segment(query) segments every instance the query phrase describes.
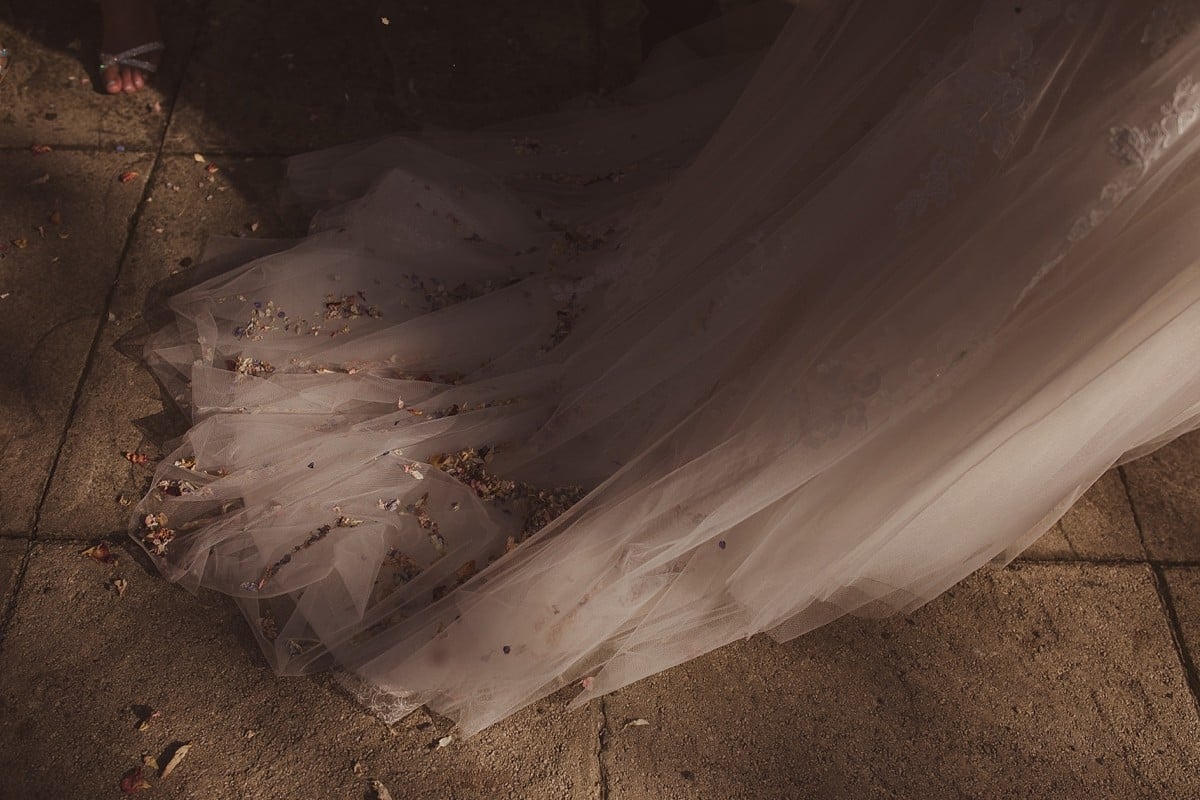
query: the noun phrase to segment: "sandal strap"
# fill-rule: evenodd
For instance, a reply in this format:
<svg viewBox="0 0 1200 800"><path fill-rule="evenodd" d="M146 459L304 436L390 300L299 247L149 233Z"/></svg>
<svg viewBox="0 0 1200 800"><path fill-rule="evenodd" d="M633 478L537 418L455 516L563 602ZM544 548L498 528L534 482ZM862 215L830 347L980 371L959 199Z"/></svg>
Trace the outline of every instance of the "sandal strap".
<svg viewBox="0 0 1200 800"><path fill-rule="evenodd" d="M10 50L6 47L0 46L0 58L7 58L11 56Z"/></svg>
<svg viewBox="0 0 1200 800"><path fill-rule="evenodd" d="M136 57L145 54L165 50L165 44L160 41L154 41L131 48L116 54L100 53L101 69L116 65L129 66L150 73L156 72L159 66Z"/></svg>

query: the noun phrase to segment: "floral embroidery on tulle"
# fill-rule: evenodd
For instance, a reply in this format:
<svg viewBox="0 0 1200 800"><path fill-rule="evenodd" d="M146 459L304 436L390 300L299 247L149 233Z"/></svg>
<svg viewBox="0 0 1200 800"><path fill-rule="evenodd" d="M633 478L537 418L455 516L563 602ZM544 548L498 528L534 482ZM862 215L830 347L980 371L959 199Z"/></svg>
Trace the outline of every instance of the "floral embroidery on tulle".
<svg viewBox="0 0 1200 800"><path fill-rule="evenodd" d="M996 0L986 4L976 17L969 41L955 45L941 58L926 58L926 76L916 88L924 88L929 78L950 72L952 92L958 97L952 126L937 132L939 150L932 156L927 169L920 176L920 185L908 192L895 208L897 227L905 228L932 208L944 208L954 198L957 188L971 175L981 150L985 148L998 160L1006 158L1016 144L1021 124L1029 114L1029 87L1042 81L1052 67L1038 56L1035 36L1043 26L1061 16L1074 25L1090 16L1092 2L1076 2L1065 5L1059 0L1045 0L1017 5ZM956 65L954 54L966 60Z"/></svg>
<svg viewBox="0 0 1200 800"><path fill-rule="evenodd" d="M817 448L841 435L846 430L864 430L868 423L868 408L872 400L880 394L882 387L882 376L872 355L861 353L849 359L829 358L817 363L812 371L806 372L797 389L806 428L802 440L808 447Z"/></svg>
<svg viewBox="0 0 1200 800"><path fill-rule="evenodd" d="M1070 242L1079 241L1108 216L1133 189L1154 164L1200 120L1200 85L1190 76L1185 76L1178 83L1170 101L1160 106L1161 119L1146 127L1127 125L1111 128L1109 134L1109 149L1111 154L1128 168L1104 187L1099 201L1073 224L1069 237Z"/></svg>
<svg viewBox="0 0 1200 800"><path fill-rule="evenodd" d="M1126 167L1101 190L1099 198L1075 220L1059 250L1037 272L1018 298L1017 305L1021 304L1029 294L1065 257L1071 248L1090 234L1134 191L1153 165L1200 120L1200 85L1192 76L1184 76L1177 84L1171 99L1159 107L1161 118L1148 126L1120 125L1109 130L1109 153Z"/></svg>
<svg viewBox="0 0 1200 800"><path fill-rule="evenodd" d="M1151 55L1155 58L1161 57L1181 38L1192 29L1200 18L1200 5L1194 0L1165 0L1154 9L1143 31L1141 43L1149 46Z"/></svg>
<svg viewBox="0 0 1200 800"><path fill-rule="evenodd" d="M395 690L383 689L347 671L339 669L334 674L337 681L349 692L372 714L387 724L394 724L420 708L421 702L411 693Z"/></svg>

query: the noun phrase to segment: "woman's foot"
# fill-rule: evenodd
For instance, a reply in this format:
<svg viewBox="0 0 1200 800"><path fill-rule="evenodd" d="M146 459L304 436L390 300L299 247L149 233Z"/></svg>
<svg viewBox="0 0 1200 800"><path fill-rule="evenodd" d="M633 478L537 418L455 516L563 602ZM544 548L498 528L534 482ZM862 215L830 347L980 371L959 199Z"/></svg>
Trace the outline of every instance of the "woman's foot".
<svg viewBox="0 0 1200 800"><path fill-rule="evenodd" d="M0 42L0 84L3 84L7 74L9 64L10 54L9 50L4 46L3 42Z"/></svg>
<svg viewBox="0 0 1200 800"><path fill-rule="evenodd" d="M103 22L103 34L100 79L105 92L112 94L135 92L145 87L150 75L157 69L163 47L153 0L100 0Z"/></svg>

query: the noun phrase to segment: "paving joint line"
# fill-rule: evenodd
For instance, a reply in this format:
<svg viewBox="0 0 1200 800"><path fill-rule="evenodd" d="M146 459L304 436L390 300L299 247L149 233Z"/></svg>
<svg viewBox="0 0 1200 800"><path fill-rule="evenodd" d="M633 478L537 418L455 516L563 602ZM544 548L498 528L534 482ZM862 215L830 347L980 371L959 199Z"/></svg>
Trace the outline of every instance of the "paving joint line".
<svg viewBox="0 0 1200 800"><path fill-rule="evenodd" d="M42 544L56 544L83 545L90 546L101 540L119 539L127 534L123 531L112 531L91 536L43 536L35 539L29 535L5 537L0 537L0 541L30 541Z"/></svg>
<svg viewBox="0 0 1200 800"><path fill-rule="evenodd" d="M1146 542L1144 527L1134 500L1133 495L1127 473L1124 465L1117 467L1118 475L1121 481L1135 526L1138 533L1139 545L1144 556L1149 560L1149 553Z"/></svg>
<svg viewBox="0 0 1200 800"><path fill-rule="evenodd" d="M137 227L145 212L145 200L160 166L160 159L156 157L148 175L138 205L130 219L126 239L118 259L116 272L105 296L92 342L80 373L66 417L64 421L52 461L39 498L25 554L12 587L11 596L0 624L0 652L7 635L8 626L15 612L34 545L39 541L40 527L45 505L56 477L67 439L76 417L85 387L91 374L116 291L134 239Z"/></svg>
<svg viewBox="0 0 1200 800"><path fill-rule="evenodd" d="M6 642L9 626L15 615L34 547L38 543L40 526L45 504L55 479L69 433L74 423L86 384L91 373L116 292L133 246L138 226L146 212L147 200L162 163L162 154L186 73L186 64L190 64L201 36L199 29L187 49L186 62L173 89L172 102L160 134L154 160L146 179L137 205L128 223L125 241L117 260L117 268L105 296L92 342L80 373L47 476L42 488L24 553L0 619L0 653ZM209 10L207 2L200 19L207 19ZM88 148L94 152L97 148Z"/></svg>
<svg viewBox="0 0 1200 800"><path fill-rule="evenodd" d="M37 508L30 538L35 541L39 537L42 514L61 461L65 445L76 418L85 388L93 370L115 295L135 241L138 226L147 212L146 198L150 196L151 188L161 167L161 158L156 156L145 181L140 199L128 223L125 241L117 261L117 268L106 293L99 314L99 320L73 395L46 481L45 480Z"/></svg>
<svg viewBox="0 0 1200 800"><path fill-rule="evenodd" d="M609 800L608 772L604 758L608 750L608 731L609 723L607 705L607 697L603 694L599 699L599 705L601 721L597 737L596 759L598 768L599 788L599 800Z"/></svg>
<svg viewBox="0 0 1200 800"><path fill-rule="evenodd" d="M1018 557L1009 563L1021 565L1081 565L1115 567L1138 566L1146 566L1164 568L1193 568L1200 567L1200 560L1192 559L1173 560L1169 559L1133 558L1074 558L1052 557Z"/></svg>
<svg viewBox="0 0 1200 800"><path fill-rule="evenodd" d="M1151 572L1157 595L1167 620L1174 650L1182 668L1186 684L1196 713L1200 717L1200 675L1197 671L1196 665L1182 632L1182 627L1169 583L1161 566L1151 566Z"/></svg>
<svg viewBox="0 0 1200 800"><path fill-rule="evenodd" d="M218 147L210 149L201 148L179 149L165 146L158 150L126 146L120 154L130 156L158 155L169 158L192 158L198 151L207 157L244 159L263 158L288 158L313 151L311 150L293 150L283 151L229 150ZM92 154L101 153L115 153L111 148L90 144L61 143L50 145L55 152ZM20 153L29 151L29 145L0 145L0 154ZM173 107L168 114L164 132L172 119L174 111Z"/></svg>
<svg viewBox="0 0 1200 800"><path fill-rule="evenodd" d="M1117 470L1123 486L1139 538L1139 543L1149 568L1156 593L1162 610L1165 616L1173 647L1180 665L1196 714L1200 717L1200 674L1188 647L1171 590L1164 571L1169 566L1178 566L1171 564L1164 564L1157 560L1151 559L1146 545L1145 530L1134 499L1126 469L1123 464Z"/></svg>
<svg viewBox="0 0 1200 800"><path fill-rule="evenodd" d="M119 154L112 148L91 144L60 143L49 145L55 153L80 153L89 154L104 153ZM119 155L138 156L151 155L157 151L132 147L126 147ZM27 152L31 149L29 145L0 145L0 153L16 153Z"/></svg>
<svg viewBox="0 0 1200 800"><path fill-rule="evenodd" d="M27 537L25 549L18 567L9 595L6 599L3 614L0 618L0 653L2 653L7 639L7 634L11 620L15 616L18 600L30 562L35 540Z"/></svg>

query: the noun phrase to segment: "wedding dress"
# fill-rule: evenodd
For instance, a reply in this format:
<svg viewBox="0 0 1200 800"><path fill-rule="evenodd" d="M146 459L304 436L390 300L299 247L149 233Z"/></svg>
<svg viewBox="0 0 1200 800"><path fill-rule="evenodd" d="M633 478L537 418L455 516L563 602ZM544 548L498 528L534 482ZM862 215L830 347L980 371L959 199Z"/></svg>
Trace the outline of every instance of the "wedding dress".
<svg viewBox="0 0 1200 800"><path fill-rule="evenodd" d="M579 685L579 703L758 631L789 639L842 614L914 609L982 565L1011 557L1050 525L1106 470L1200 424L1200 3L1084 0L897 0L887 3L832 1L799 3L766 53L746 49L750 19L734 15L664 46L627 90L542 118L472 133L393 138L302 156L290 165L293 191L321 209L305 239L258 253L218 249L212 259L235 267L171 300L176 322L150 344L149 359L195 421L138 509L135 534L167 577L189 587L211 587L236 597L272 665L282 674L337 667L385 712L425 703L473 733L566 684Z"/></svg>

